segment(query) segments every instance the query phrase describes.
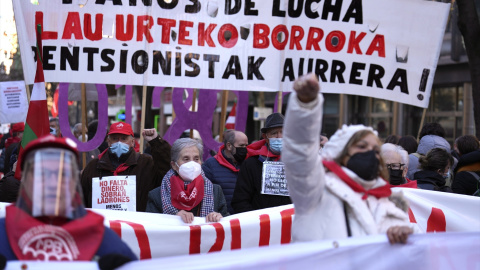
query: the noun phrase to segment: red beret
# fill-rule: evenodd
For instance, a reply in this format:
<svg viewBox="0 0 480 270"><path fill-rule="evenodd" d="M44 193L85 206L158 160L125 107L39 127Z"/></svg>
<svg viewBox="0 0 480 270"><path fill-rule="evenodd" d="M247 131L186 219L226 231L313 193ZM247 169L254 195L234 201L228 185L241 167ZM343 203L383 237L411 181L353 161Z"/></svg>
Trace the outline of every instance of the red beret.
<svg viewBox="0 0 480 270"><path fill-rule="evenodd" d="M110 130L108 134L109 135L114 134L118 134L131 135L133 138L134 134L131 125L127 123L123 122L117 122L119 123L115 123L110 126Z"/></svg>
<svg viewBox="0 0 480 270"><path fill-rule="evenodd" d="M70 151L74 153L78 159L78 154L77 145L74 141L69 138L59 138L49 134L45 136L41 137L30 142L21 153L18 160L21 162L21 169L23 169L24 159L31 151L40 149L45 148L62 148Z"/></svg>

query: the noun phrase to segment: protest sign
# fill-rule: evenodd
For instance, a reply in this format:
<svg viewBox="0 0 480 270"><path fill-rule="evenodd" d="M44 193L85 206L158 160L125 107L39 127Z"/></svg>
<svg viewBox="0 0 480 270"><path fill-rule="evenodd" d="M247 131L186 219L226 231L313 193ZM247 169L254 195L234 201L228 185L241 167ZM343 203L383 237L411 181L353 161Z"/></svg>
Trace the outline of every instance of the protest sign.
<svg viewBox="0 0 480 270"><path fill-rule="evenodd" d="M25 85L23 81L12 81L10 82L0 82L0 123L10 123L25 122L27 114L28 108L28 103L26 95Z"/></svg>
<svg viewBox="0 0 480 270"><path fill-rule="evenodd" d="M24 68L25 77L30 84L34 76L34 24L41 24L43 28L45 77L50 81L63 82L162 86L250 91L290 91L294 80L306 72L315 72L320 79L323 93L342 93L376 97L423 107L427 107L449 10L449 4L421 0L320 1L243 1L239 0L213 1L114 1L86 1L81 4L71 0L41 1L37 6L28 1L13 0L14 8Z"/></svg>
<svg viewBox="0 0 480 270"><path fill-rule="evenodd" d="M99 178L97 177L92 179L92 208L99 209L104 209L136 212L136 175L129 175L127 176L111 176Z"/></svg>
<svg viewBox="0 0 480 270"><path fill-rule="evenodd" d="M264 161L262 169L262 186L261 193L264 194L271 195L290 196L287 188L287 180L285 177L284 163L280 162Z"/></svg>

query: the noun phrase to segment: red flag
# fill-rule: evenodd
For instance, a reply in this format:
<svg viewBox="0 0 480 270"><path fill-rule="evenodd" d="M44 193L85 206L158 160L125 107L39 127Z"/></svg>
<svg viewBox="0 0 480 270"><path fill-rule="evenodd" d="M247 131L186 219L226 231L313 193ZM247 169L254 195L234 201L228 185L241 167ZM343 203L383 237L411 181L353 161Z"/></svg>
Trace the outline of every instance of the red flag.
<svg viewBox="0 0 480 270"><path fill-rule="evenodd" d="M236 115L236 104L235 102L230 113L226 121L225 128L228 129L235 129Z"/></svg>
<svg viewBox="0 0 480 270"><path fill-rule="evenodd" d="M20 167L22 155L23 150L29 142L50 133L49 120L46 96L45 83L43 69L42 43L41 38L41 26L40 23L37 27L36 35L37 45L36 49L37 59L37 66L34 84L29 105L23 137L20 145L19 156L15 173L15 178L19 180L21 179L21 171Z"/></svg>

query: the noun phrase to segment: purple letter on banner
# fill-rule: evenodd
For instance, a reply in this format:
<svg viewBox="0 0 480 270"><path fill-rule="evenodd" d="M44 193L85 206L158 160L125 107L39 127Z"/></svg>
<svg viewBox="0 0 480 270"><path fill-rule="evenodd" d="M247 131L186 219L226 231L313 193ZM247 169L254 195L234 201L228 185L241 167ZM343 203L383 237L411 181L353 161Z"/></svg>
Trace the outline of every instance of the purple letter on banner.
<svg viewBox="0 0 480 270"><path fill-rule="evenodd" d="M79 152L85 152L90 151L97 148L104 140L108 126L108 106L98 106L98 124L97 131L94 137L87 142L81 142L76 138L73 135L70 129L69 119L68 104L68 83L60 83L59 92L59 116L60 128L63 136L73 139L77 144ZM98 95L98 104L108 104L108 96L107 92L106 85L100 84L96 84L97 91Z"/></svg>

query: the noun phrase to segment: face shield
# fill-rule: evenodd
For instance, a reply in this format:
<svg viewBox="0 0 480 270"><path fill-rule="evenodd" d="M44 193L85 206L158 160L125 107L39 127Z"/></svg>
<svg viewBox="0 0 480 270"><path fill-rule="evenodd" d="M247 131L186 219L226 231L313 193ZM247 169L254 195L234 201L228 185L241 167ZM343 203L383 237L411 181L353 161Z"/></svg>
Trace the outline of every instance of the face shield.
<svg viewBox="0 0 480 270"><path fill-rule="evenodd" d="M84 216L86 213L83 203L82 193L79 181L79 175L76 155L72 152L64 149L56 148L43 148L27 154L23 167L21 185L17 202L17 207L23 210L33 217L47 217L51 218L58 217L69 219L75 219Z"/></svg>

